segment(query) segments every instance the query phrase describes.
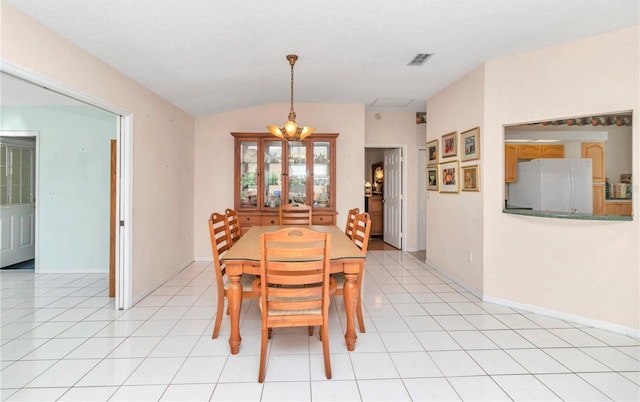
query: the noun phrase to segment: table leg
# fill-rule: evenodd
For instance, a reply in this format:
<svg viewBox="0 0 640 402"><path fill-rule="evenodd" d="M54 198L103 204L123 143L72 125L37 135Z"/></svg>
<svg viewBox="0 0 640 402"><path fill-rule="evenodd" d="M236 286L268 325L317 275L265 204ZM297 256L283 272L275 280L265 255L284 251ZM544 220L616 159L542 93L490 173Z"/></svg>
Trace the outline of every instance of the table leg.
<svg viewBox="0 0 640 402"><path fill-rule="evenodd" d="M344 285L343 294L345 306L347 327L345 337L348 352L355 350L355 345L357 338L354 322L359 290L357 286L357 274L351 273L344 273L346 281Z"/></svg>
<svg viewBox="0 0 640 402"><path fill-rule="evenodd" d="M242 304L242 287L240 283L241 275L229 275L229 282L227 292L231 329L229 340L230 350L231 348L231 354L237 354L239 351L239 346L241 342L241 338L239 328L241 304Z"/></svg>

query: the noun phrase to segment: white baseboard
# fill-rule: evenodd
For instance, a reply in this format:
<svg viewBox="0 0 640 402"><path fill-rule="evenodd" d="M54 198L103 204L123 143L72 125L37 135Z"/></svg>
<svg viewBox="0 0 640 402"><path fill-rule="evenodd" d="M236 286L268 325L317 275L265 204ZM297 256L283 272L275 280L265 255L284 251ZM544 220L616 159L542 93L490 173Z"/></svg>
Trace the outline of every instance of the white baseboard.
<svg viewBox="0 0 640 402"><path fill-rule="evenodd" d="M450 273L438 268L426 260L426 264L474 295L484 301L533 313L573 322L579 324L609 331L629 336L636 338L640 338L640 329L628 327L617 324L559 311L544 308L539 306L531 305L487 295L471 287Z"/></svg>
<svg viewBox="0 0 640 402"><path fill-rule="evenodd" d="M483 293L472 287L454 275L444 270L440 269L433 264L427 260L425 264L434 269L449 279L454 282L459 286L463 288L467 291L480 299L483 299Z"/></svg>
<svg viewBox="0 0 640 402"><path fill-rule="evenodd" d="M172 271L165 275L160 279L150 286L145 290L134 296L132 302L132 307L149 295L178 273L188 266L194 262L194 260L188 260L181 264Z"/></svg>
<svg viewBox="0 0 640 402"><path fill-rule="evenodd" d="M213 258L210 256L208 257L194 257L194 261L199 262L213 262Z"/></svg>
<svg viewBox="0 0 640 402"><path fill-rule="evenodd" d="M640 329L636 329L605 321L597 320L590 318L577 315L526 304L506 299L486 295L482 298L485 301L513 308L551 317L566 321L569 321L583 325L605 330L629 336L636 338L640 338Z"/></svg>

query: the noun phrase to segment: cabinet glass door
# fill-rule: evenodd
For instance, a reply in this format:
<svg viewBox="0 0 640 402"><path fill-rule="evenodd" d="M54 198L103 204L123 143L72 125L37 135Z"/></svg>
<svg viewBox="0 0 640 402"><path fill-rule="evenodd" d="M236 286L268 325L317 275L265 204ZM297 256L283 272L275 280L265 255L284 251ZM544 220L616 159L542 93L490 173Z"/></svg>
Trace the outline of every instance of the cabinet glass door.
<svg viewBox="0 0 640 402"><path fill-rule="evenodd" d="M330 171L330 143L327 141L318 141L313 143L313 207L330 207Z"/></svg>
<svg viewBox="0 0 640 402"><path fill-rule="evenodd" d="M263 206L267 208L275 208L281 206L282 192L282 164L283 149L281 141L265 141L263 146L264 154L264 185Z"/></svg>
<svg viewBox="0 0 640 402"><path fill-rule="evenodd" d="M307 197L307 181L306 152L306 143L298 141L288 141L289 148L288 151L289 162L288 181L288 199L289 203L295 202L305 204Z"/></svg>
<svg viewBox="0 0 640 402"><path fill-rule="evenodd" d="M257 184L258 170L258 141L242 141L240 147L240 155L241 159L240 164L240 206L243 208L257 208L258 204L257 196L258 196Z"/></svg>

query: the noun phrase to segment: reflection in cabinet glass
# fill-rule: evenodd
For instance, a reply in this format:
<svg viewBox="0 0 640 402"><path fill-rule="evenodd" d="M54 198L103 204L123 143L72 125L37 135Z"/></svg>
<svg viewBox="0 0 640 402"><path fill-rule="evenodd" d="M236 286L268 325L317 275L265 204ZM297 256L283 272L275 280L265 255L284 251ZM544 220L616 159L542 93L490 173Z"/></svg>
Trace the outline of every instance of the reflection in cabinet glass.
<svg viewBox="0 0 640 402"><path fill-rule="evenodd" d="M264 141L264 178L264 188L263 207L278 207L281 205L282 193L282 141Z"/></svg>
<svg viewBox="0 0 640 402"><path fill-rule="evenodd" d="M241 144L240 154L242 155L240 163L240 175L239 179L240 191L240 203L242 207L257 207L257 180L258 165L257 161L258 143L255 141L246 141Z"/></svg>
<svg viewBox="0 0 640 402"><path fill-rule="evenodd" d="M241 226L244 230L253 225L273 224L278 222L278 210L282 204L294 202L304 203L313 207L312 218L314 224L336 225L335 196L335 166L336 140L339 134L321 134L315 133L303 141L285 141L276 139L269 133L231 133L235 140L235 172L234 205L239 214Z"/></svg>
<svg viewBox="0 0 640 402"><path fill-rule="evenodd" d="M288 174L289 182L288 203L299 203L306 204L307 171L306 166L306 143L299 141L289 141L289 165Z"/></svg>

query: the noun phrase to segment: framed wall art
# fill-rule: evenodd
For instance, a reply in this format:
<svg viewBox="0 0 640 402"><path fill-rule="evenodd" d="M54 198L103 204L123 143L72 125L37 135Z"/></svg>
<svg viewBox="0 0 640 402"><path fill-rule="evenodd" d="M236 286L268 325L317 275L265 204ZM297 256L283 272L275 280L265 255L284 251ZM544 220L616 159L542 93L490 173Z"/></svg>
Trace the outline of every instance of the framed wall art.
<svg viewBox="0 0 640 402"><path fill-rule="evenodd" d="M430 191L437 191L438 189L438 170L437 166L429 166L431 167L427 167L426 178L427 176L427 190Z"/></svg>
<svg viewBox="0 0 640 402"><path fill-rule="evenodd" d="M462 191L480 191L480 182L479 165L471 165L467 166L461 166L462 182Z"/></svg>
<svg viewBox="0 0 640 402"><path fill-rule="evenodd" d="M438 139L436 139L429 142L428 141L426 145L427 161L427 166L436 165L438 162Z"/></svg>
<svg viewBox="0 0 640 402"><path fill-rule="evenodd" d="M441 154L442 158L452 157L457 155L457 132L456 131L443 135L442 136L442 152Z"/></svg>
<svg viewBox="0 0 640 402"><path fill-rule="evenodd" d="M458 160L442 163L438 164L438 178L439 182L438 191L442 193L459 193L459 164Z"/></svg>
<svg viewBox="0 0 640 402"><path fill-rule="evenodd" d="M466 161L475 160L480 158L480 131L479 126L461 133L460 136L461 150L461 154L460 161Z"/></svg>

